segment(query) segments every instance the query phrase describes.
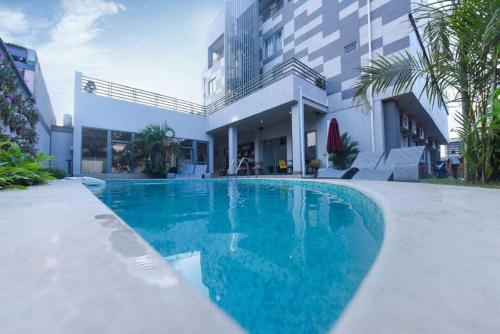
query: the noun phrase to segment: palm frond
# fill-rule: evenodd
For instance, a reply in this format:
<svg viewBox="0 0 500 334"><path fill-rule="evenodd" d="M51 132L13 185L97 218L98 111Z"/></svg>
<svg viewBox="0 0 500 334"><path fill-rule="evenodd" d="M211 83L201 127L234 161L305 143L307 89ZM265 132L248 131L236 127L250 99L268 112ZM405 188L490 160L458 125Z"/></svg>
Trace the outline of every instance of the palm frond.
<svg viewBox="0 0 500 334"><path fill-rule="evenodd" d="M449 85L448 75L440 75L436 78L434 74L433 65L429 64L425 58L419 53L416 57L407 51L403 53L397 53L386 57L380 56L368 65L361 68L361 76L356 82L354 87L356 92L353 98L354 103L365 110L369 110L369 98L367 95L371 85L373 94L380 94L389 90L394 95L400 95L411 91L419 79L424 81L424 86L421 93L426 93L430 101L440 103L442 87ZM445 71L436 71L441 73Z"/></svg>

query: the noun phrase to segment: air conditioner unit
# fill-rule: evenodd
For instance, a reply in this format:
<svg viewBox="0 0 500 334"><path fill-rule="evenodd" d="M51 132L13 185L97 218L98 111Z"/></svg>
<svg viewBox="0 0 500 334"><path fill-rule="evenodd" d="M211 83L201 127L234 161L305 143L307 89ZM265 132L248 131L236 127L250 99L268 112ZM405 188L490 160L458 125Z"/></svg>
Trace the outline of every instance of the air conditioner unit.
<svg viewBox="0 0 500 334"><path fill-rule="evenodd" d="M409 123L411 124L410 129L411 134L413 135L417 135L417 124L415 120L413 120Z"/></svg>
<svg viewBox="0 0 500 334"><path fill-rule="evenodd" d="M423 128L421 127L419 128L418 129L418 138L422 141L426 140L425 139L425 133Z"/></svg>
<svg viewBox="0 0 500 334"><path fill-rule="evenodd" d="M409 130L409 119L407 115L403 114L401 114L401 128L402 132L408 132Z"/></svg>

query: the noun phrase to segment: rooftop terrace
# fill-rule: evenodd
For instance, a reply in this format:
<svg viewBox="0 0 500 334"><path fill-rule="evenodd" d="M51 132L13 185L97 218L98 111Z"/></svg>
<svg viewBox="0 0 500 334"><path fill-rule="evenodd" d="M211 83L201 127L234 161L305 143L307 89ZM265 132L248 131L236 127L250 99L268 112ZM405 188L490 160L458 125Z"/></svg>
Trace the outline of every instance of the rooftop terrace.
<svg viewBox="0 0 500 334"><path fill-rule="evenodd" d="M81 88L83 92L131 102L186 113L206 116L216 112L237 101L290 75L295 75L303 79L313 85L325 90L326 88L326 82L325 77L298 60L293 58L280 64L268 71L228 93L218 100L208 105L204 105L128 86L114 83L86 76L82 76Z"/></svg>

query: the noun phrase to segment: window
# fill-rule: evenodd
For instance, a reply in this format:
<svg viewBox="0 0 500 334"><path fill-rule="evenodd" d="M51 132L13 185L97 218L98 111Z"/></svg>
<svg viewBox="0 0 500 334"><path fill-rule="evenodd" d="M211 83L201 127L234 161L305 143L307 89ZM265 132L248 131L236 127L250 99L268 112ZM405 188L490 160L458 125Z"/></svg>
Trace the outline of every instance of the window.
<svg viewBox="0 0 500 334"><path fill-rule="evenodd" d="M276 53L278 53L282 51L283 47L283 30L281 29L275 33L275 49Z"/></svg>
<svg viewBox="0 0 500 334"><path fill-rule="evenodd" d="M181 145L181 150L182 152L181 157L178 157L177 165L191 164L194 162L193 155L193 141L188 139L184 139L179 142L180 147Z"/></svg>
<svg viewBox="0 0 500 334"><path fill-rule="evenodd" d="M107 165L107 130L91 128L82 128L82 173L88 174L89 173L107 173L106 163Z"/></svg>
<svg viewBox="0 0 500 334"><path fill-rule="evenodd" d="M316 148L316 131L310 131L312 132L307 132L305 135L305 157L306 163L308 163L313 160L317 159Z"/></svg>
<svg viewBox="0 0 500 334"><path fill-rule="evenodd" d="M185 140L181 140L179 144L180 144L181 147L188 148L192 148L193 142L192 140L188 139L183 139Z"/></svg>
<svg viewBox="0 0 500 334"><path fill-rule="evenodd" d="M351 53L357 50L357 41L356 41L344 46L344 54L346 55Z"/></svg>
<svg viewBox="0 0 500 334"><path fill-rule="evenodd" d="M272 36L264 40L264 56L266 59L272 57L273 53L273 36Z"/></svg>
<svg viewBox="0 0 500 334"><path fill-rule="evenodd" d="M24 57L15 55L11 55L12 59L17 62L20 62L26 64L26 58Z"/></svg>
<svg viewBox="0 0 500 334"><path fill-rule="evenodd" d="M112 131L112 140L115 141L121 141L130 142L132 138L132 133L128 132L118 131Z"/></svg>
<svg viewBox="0 0 500 334"><path fill-rule="evenodd" d="M112 173L131 173L131 156L129 148L129 144L132 139L132 133L128 132L118 131L112 131L111 134L112 143L111 141L112 165Z"/></svg>
<svg viewBox="0 0 500 334"><path fill-rule="evenodd" d="M208 82L208 95L212 95L215 94L216 90L216 83L215 79L216 78L212 79Z"/></svg>
<svg viewBox="0 0 500 334"><path fill-rule="evenodd" d="M224 57L223 53L223 49L212 53L212 63L215 64L219 64L223 58Z"/></svg>
<svg viewBox="0 0 500 334"><path fill-rule="evenodd" d="M197 148L196 150L197 152L197 163L200 164L208 164L208 143L206 142L196 142Z"/></svg>
<svg viewBox="0 0 500 334"><path fill-rule="evenodd" d="M273 55L281 52L283 48L283 31L281 28L280 30L276 32L271 36L265 39L264 42L264 58L266 59L272 57Z"/></svg>

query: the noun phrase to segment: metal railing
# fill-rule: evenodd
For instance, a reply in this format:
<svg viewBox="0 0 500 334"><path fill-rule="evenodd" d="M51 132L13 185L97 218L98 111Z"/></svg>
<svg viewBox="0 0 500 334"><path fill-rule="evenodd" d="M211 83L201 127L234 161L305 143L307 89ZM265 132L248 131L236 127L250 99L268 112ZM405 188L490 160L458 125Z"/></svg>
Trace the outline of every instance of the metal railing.
<svg viewBox="0 0 500 334"><path fill-rule="evenodd" d="M132 102L186 113L201 115L209 115L249 95L290 75L294 74L316 86L324 90L326 89L326 82L325 77L293 57L268 71L260 75L227 94L221 98L206 106L199 104L127 86L113 83L85 76L82 76L81 88L83 92Z"/></svg>
<svg viewBox="0 0 500 334"><path fill-rule="evenodd" d="M205 108L203 105L180 99L127 86L84 76L82 76L82 91L88 93L132 102L186 113L202 115L205 115Z"/></svg>
<svg viewBox="0 0 500 334"><path fill-rule="evenodd" d="M324 90L326 89L326 82L325 77L309 67L295 58L292 58L276 66L272 69L264 73L244 84L212 103L206 106L205 109L207 115L211 114L251 94L282 79L287 76L294 74Z"/></svg>

